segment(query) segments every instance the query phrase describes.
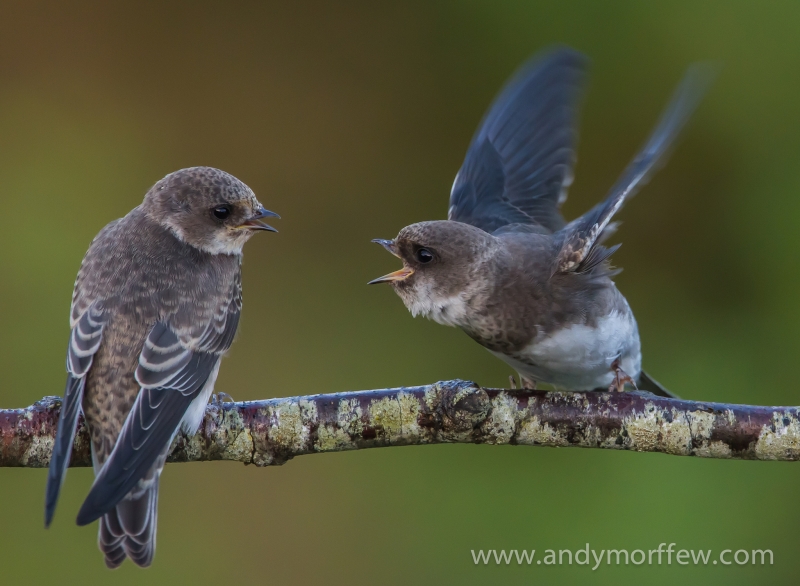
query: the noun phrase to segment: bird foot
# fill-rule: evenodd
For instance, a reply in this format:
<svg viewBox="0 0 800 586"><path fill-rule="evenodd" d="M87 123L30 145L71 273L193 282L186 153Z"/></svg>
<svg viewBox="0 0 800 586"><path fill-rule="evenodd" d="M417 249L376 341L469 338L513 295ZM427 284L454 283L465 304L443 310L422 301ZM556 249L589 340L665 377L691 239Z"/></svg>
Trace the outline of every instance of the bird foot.
<svg viewBox="0 0 800 586"><path fill-rule="evenodd" d="M634 380L621 368L619 359L617 359L611 364L611 369L614 373L614 378L609 388L609 392L623 392L626 383L630 383L634 388L638 390Z"/></svg>
<svg viewBox="0 0 800 586"><path fill-rule="evenodd" d="M537 382L533 380L527 378L523 376L520 376L521 383L523 388L529 390L537 390Z"/></svg>
<svg viewBox="0 0 800 586"><path fill-rule="evenodd" d="M515 390L517 389L517 385L516 380L513 374L509 375L510 387L510 389Z"/></svg>
<svg viewBox="0 0 800 586"><path fill-rule="evenodd" d="M234 403L234 399L228 394L224 392L219 392L212 395L212 399L211 402L213 405L220 406L225 402L229 402Z"/></svg>

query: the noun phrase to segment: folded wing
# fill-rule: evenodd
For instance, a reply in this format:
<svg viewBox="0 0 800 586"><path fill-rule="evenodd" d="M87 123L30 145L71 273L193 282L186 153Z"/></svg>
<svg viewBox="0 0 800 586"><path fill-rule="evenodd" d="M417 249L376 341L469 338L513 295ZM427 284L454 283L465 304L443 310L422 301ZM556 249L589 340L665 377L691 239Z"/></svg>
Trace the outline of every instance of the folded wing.
<svg viewBox="0 0 800 586"><path fill-rule="evenodd" d="M52 520L60 491L70 459L83 397L86 376L91 366L95 354L100 346L105 319L105 315L98 305L93 304L86 309L76 322L71 331L66 364L68 375L47 480L45 511L45 527L49 526Z"/></svg>
<svg viewBox="0 0 800 586"><path fill-rule="evenodd" d="M203 398L201 392L216 373L222 354L230 347L238 326L242 298L238 295L201 331L186 333L166 322L158 322L150 332L143 347L135 375L141 389L111 453L96 477L93 485L78 515L77 524L85 525L109 512L144 478L154 476L148 473L155 467L160 467L172 440L179 429L192 402Z"/></svg>

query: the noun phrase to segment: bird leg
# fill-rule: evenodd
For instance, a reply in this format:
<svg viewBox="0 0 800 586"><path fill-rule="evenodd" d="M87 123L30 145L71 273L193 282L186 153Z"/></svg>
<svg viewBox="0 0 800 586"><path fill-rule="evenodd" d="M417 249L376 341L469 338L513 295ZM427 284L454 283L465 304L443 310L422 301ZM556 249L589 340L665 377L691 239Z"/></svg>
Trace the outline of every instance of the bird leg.
<svg viewBox="0 0 800 586"><path fill-rule="evenodd" d="M537 390L537 382L522 375L520 375L521 384L524 389L531 390Z"/></svg>
<svg viewBox="0 0 800 586"><path fill-rule="evenodd" d="M614 378L609 388L609 392L623 392L625 383L630 383L635 389L637 388L635 382L620 366L620 359L618 358L611 364L611 369L614 373Z"/></svg>
<svg viewBox="0 0 800 586"><path fill-rule="evenodd" d="M510 376L509 374L510 387L512 390L516 390L517 388L517 386L515 378L513 374L511 374Z"/></svg>
<svg viewBox="0 0 800 586"><path fill-rule="evenodd" d="M219 392L212 395L211 403L217 406L221 406L223 402L227 401L232 403L236 401L227 393L223 392Z"/></svg>

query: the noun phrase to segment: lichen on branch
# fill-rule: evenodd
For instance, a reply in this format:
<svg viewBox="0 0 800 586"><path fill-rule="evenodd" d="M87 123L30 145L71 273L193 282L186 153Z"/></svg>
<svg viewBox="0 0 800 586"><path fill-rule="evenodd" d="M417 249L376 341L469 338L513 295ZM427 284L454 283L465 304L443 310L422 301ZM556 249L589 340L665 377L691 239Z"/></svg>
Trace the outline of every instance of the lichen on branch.
<svg viewBox="0 0 800 586"><path fill-rule="evenodd" d="M391 446L448 443L476 443L617 449L700 457L795 461L800 459L800 407L767 407L686 401L657 397L648 393L556 392L481 388L473 383L455 380L425 386L316 395L235 403L209 404L199 431L192 436L177 434L169 462L232 460L260 466L279 465L298 455ZM61 404L59 397L47 397L25 409L0 410L0 466L48 467ZM81 418L70 466L90 466L91 462L87 429Z"/></svg>

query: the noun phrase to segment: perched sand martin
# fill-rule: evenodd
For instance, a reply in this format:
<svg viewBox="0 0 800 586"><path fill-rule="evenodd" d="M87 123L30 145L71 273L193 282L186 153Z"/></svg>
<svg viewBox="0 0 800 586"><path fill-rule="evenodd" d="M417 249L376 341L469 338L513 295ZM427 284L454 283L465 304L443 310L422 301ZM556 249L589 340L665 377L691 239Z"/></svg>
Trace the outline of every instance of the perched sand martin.
<svg viewBox="0 0 800 586"><path fill-rule="evenodd" d="M623 204L643 184L666 153L700 99L711 76L702 66L691 67L648 142L622 175L605 200L577 219L566 224L559 210L572 179L576 138L575 119L586 70L586 57L566 48L551 51L526 63L499 94L475 134L452 187L448 220L423 222L404 227L394 240L374 240L403 261L403 268L369 283L390 282L413 316L422 315L444 325L456 326L518 371L524 387L534 389L537 382L548 383L561 390L624 389L625 382L664 396L672 396L642 371L639 333L633 312L611 278L618 273L610 267L609 258L620 246L605 247L603 243L616 227L610 220Z"/></svg>
<svg viewBox="0 0 800 586"><path fill-rule="evenodd" d="M109 568L117 568L128 556L137 566L150 566L155 552L159 478L172 441L180 428L191 434L198 429L215 382L223 354L229 349L236 333L242 305L241 286L242 245L257 231L276 231L260 219L278 215L263 208L249 187L225 172L206 166L176 171L153 185L141 204L124 217L108 224L95 238L83 260L75 285L71 308L71 331L67 359L68 378L47 482L45 524L49 527L71 453L79 412L83 412L90 432L95 481L76 519L81 526L100 518L98 545Z"/></svg>

